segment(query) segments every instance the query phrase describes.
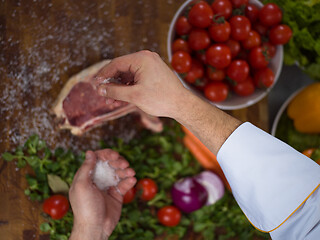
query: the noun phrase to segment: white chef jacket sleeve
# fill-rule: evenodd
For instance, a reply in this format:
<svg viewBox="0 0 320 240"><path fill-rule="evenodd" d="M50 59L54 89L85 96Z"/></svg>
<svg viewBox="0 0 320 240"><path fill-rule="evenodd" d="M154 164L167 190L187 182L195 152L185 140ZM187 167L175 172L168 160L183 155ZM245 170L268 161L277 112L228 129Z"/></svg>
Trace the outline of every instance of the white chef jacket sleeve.
<svg viewBox="0 0 320 240"><path fill-rule="evenodd" d="M265 232L270 232L271 236L279 239L313 239L312 234L319 233L320 229L320 190L318 190L320 182L320 166L312 160L297 151L285 143L281 141L251 124L247 122L237 128L229 137L219 150L217 157L219 163L231 187L233 195L244 213L253 226L259 230ZM304 238L297 238L301 232L305 233ZM293 233L291 229L296 229ZM292 235L295 231L297 235ZM308 233L310 238L306 238ZM320 239L319 234L317 239ZM280 236L287 236L283 238Z"/></svg>

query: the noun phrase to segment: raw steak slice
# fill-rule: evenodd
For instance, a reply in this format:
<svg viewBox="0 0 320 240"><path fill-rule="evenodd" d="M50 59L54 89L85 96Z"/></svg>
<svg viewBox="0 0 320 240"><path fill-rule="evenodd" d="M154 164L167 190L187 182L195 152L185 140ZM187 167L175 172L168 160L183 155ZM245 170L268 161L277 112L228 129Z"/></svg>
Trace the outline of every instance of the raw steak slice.
<svg viewBox="0 0 320 240"><path fill-rule="evenodd" d="M135 112L140 114L142 123L146 128L156 132L162 131L163 127L162 123L159 118L148 115L142 111L133 104L121 101L117 101L113 103L107 103L106 98L99 95L96 90L90 82L97 72L104 66L109 63L110 60L104 60L85 69L79 73L71 77L65 85L59 95L51 111L55 114L55 120L59 129L70 129L71 133L75 135L81 135L95 127L105 124L107 121L119 118L130 113Z"/></svg>

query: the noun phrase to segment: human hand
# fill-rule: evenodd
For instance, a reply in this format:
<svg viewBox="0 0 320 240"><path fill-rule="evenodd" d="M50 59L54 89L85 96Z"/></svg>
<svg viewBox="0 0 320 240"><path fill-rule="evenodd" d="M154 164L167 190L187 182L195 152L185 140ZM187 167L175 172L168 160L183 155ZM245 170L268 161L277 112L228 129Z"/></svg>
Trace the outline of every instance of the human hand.
<svg viewBox="0 0 320 240"><path fill-rule="evenodd" d="M185 103L184 97L187 95L187 91L180 82L177 77L173 72L163 61L158 54L148 51L143 51L119 57L114 59L99 72L96 77L94 83L96 87L99 87L99 93L108 98L129 102L134 104L147 113L154 116L162 116L175 118L180 109L180 105ZM111 83L103 84L103 80L117 76L120 73L128 73L128 71L133 78L134 85L123 85Z"/></svg>
<svg viewBox="0 0 320 240"><path fill-rule="evenodd" d="M115 152L110 149L106 149L94 152L90 151L86 152L86 159L78 171L75 176L69 192L69 197L74 216L74 222L70 240L80 239L83 240L89 239L96 240L108 239L120 219L123 197L127 191L133 187L136 182L135 173L133 169L129 168L129 163L116 152ZM93 182L91 174L95 167L97 159L104 161L109 160L109 165L116 169L116 173L119 177L120 181L117 186L120 192L120 194L115 187L111 187L106 191L99 190Z"/></svg>

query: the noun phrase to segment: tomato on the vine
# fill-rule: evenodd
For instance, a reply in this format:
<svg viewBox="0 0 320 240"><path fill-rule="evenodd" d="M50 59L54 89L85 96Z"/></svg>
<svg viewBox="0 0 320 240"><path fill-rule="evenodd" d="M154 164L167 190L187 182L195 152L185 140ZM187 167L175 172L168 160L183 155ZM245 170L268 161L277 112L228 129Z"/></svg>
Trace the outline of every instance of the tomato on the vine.
<svg viewBox="0 0 320 240"><path fill-rule="evenodd" d="M235 93L239 95L240 96L247 96L251 95L254 91L255 89L255 85L254 87L253 81L251 77L249 77L244 81L236 84L233 89Z"/></svg>
<svg viewBox="0 0 320 240"><path fill-rule="evenodd" d="M224 44L214 44L207 49L206 54L206 59L208 64L216 68L221 69L226 67L230 64L231 60L231 52L229 47Z"/></svg>
<svg viewBox="0 0 320 240"><path fill-rule="evenodd" d="M210 44L210 39L209 35L207 31L203 29L199 29L195 28L196 29L192 29L189 35L188 40L189 47L193 50L197 51L200 50L207 48Z"/></svg>
<svg viewBox="0 0 320 240"><path fill-rule="evenodd" d="M208 3L204 1L200 1L194 5L193 6L190 10L188 15L188 19L191 25L201 28L207 28L212 22L213 17L213 13L212 9Z"/></svg>
<svg viewBox="0 0 320 240"><path fill-rule="evenodd" d="M290 27L284 24L281 24L271 29L269 35L270 41L271 43L276 45L280 44L282 45L288 43L291 38L292 34L292 31Z"/></svg>
<svg viewBox="0 0 320 240"><path fill-rule="evenodd" d="M216 42L224 42L228 40L231 32L231 28L229 22L228 22L221 17L222 18L218 18L209 28L209 32L211 39L212 39Z"/></svg>
<svg viewBox="0 0 320 240"><path fill-rule="evenodd" d="M51 218L56 220L59 219L63 218L68 211L69 207L69 203L67 198L65 196L61 195L53 195L45 200L43 204L43 211L49 215L51 216Z"/></svg>
<svg viewBox="0 0 320 240"><path fill-rule="evenodd" d="M272 3L267 3L267 4L263 6L260 10L259 15L259 19L262 24L268 27L273 26L274 26L280 23L282 19L282 12L280 8L276 4Z"/></svg>
<svg viewBox="0 0 320 240"><path fill-rule="evenodd" d="M252 4L248 4L245 9L245 16L249 19L252 24L256 21L259 15L259 10L256 6Z"/></svg>
<svg viewBox="0 0 320 240"><path fill-rule="evenodd" d="M134 200L136 192L136 188L132 187L134 188L132 188L129 190L127 192L124 196L123 199L123 203L126 204L132 202Z"/></svg>
<svg viewBox="0 0 320 240"><path fill-rule="evenodd" d="M137 191L142 191L141 196L140 196L142 200L147 201L148 201L154 198L157 193L158 189L157 185L156 184L152 179L148 178L144 178L139 180L136 186Z"/></svg>
<svg viewBox="0 0 320 240"><path fill-rule="evenodd" d="M249 0L231 0L231 2L234 8L239 8L244 5L244 6L248 4Z"/></svg>
<svg viewBox="0 0 320 240"><path fill-rule="evenodd" d="M228 85L222 82L212 82L205 86L204 93L207 99L211 100L209 101L219 102L223 101L227 98L229 90Z"/></svg>
<svg viewBox="0 0 320 240"><path fill-rule="evenodd" d="M190 71L189 71L184 79L188 82L190 83L194 83L197 79L202 78L204 75L204 69L202 64L199 60L195 59L192 59L192 63Z"/></svg>
<svg viewBox="0 0 320 240"><path fill-rule="evenodd" d="M249 54L249 62L251 67L254 68L263 68L267 66L270 60L270 57L268 49L264 49L261 47L256 47L252 49Z"/></svg>
<svg viewBox="0 0 320 240"><path fill-rule="evenodd" d="M174 53L172 57L171 64L174 70L179 73L185 73L189 71L190 71L191 67L191 57L189 53L182 51L178 51Z"/></svg>
<svg viewBox="0 0 320 240"><path fill-rule="evenodd" d="M172 52L174 53L180 50L183 51L188 52L189 54L190 50L188 43L184 40L180 38L179 38L175 40L172 45Z"/></svg>
<svg viewBox="0 0 320 240"><path fill-rule="evenodd" d="M251 30L251 24L248 18L244 16L238 15L231 17L229 21L229 22L231 26L231 35L234 40L238 40L239 41L244 40L247 38L248 38L250 30Z"/></svg>
<svg viewBox="0 0 320 240"><path fill-rule="evenodd" d="M232 12L232 5L230 1L228 0L214 0L211 6L215 15L225 17L223 18L227 19L231 16Z"/></svg>
<svg viewBox="0 0 320 240"><path fill-rule="evenodd" d="M270 68L262 68L264 69L260 69L254 73L254 82L256 86L262 88L266 88L270 87L273 83L275 78L274 75L274 74Z"/></svg>
<svg viewBox="0 0 320 240"><path fill-rule="evenodd" d="M173 206L164 206L166 207L162 207L157 213L157 216L160 223L165 226L172 227L176 226L179 224L181 217L181 213L179 209L177 207Z"/></svg>
<svg viewBox="0 0 320 240"><path fill-rule="evenodd" d="M241 47L239 42L232 39L230 39L226 42L225 43L230 49L232 58L234 58L239 54Z"/></svg>
<svg viewBox="0 0 320 240"><path fill-rule="evenodd" d="M236 82L241 82L245 81L248 77L249 73L249 66L247 62L243 60L235 60L231 62L227 69L227 76L232 80Z"/></svg>
<svg viewBox="0 0 320 240"><path fill-rule="evenodd" d="M217 69L209 66L208 68L207 66L207 69L206 73L209 80L214 81L221 81L225 79L225 71L221 69Z"/></svg>
<svg viewBox="0 0 320 240"><path fill-rule="evenodd" d="M249 33L249 37L241 42L242 45L244 49L252 49L252 48L260 46L261 42L261 38L259 34L256 31L252 30Z"/></svg>
<svg viewBox="0 0 320 240"><path fill-rule="evenodd" d="M192 27L190 23L189 23L187 18L183 16L182 16L178 18L176 23L175 25L175 29L178 35L185 35L189 33L191 31Z"/></svg>

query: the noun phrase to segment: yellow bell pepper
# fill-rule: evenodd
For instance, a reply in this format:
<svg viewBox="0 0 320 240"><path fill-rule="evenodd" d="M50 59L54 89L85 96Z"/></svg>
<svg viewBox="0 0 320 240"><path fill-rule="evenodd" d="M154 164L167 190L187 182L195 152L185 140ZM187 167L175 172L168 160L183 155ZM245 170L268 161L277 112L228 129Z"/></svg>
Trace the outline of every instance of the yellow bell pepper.
<svg viewBox="0 0 320 240"><path fill-rule="evenodd" d="M296 95L289 105L287 111L288 116L294 121L294 125L297 131L304 133L320 133L320 82L317 82L310 85L305 88L300 92Z"/></svg>

